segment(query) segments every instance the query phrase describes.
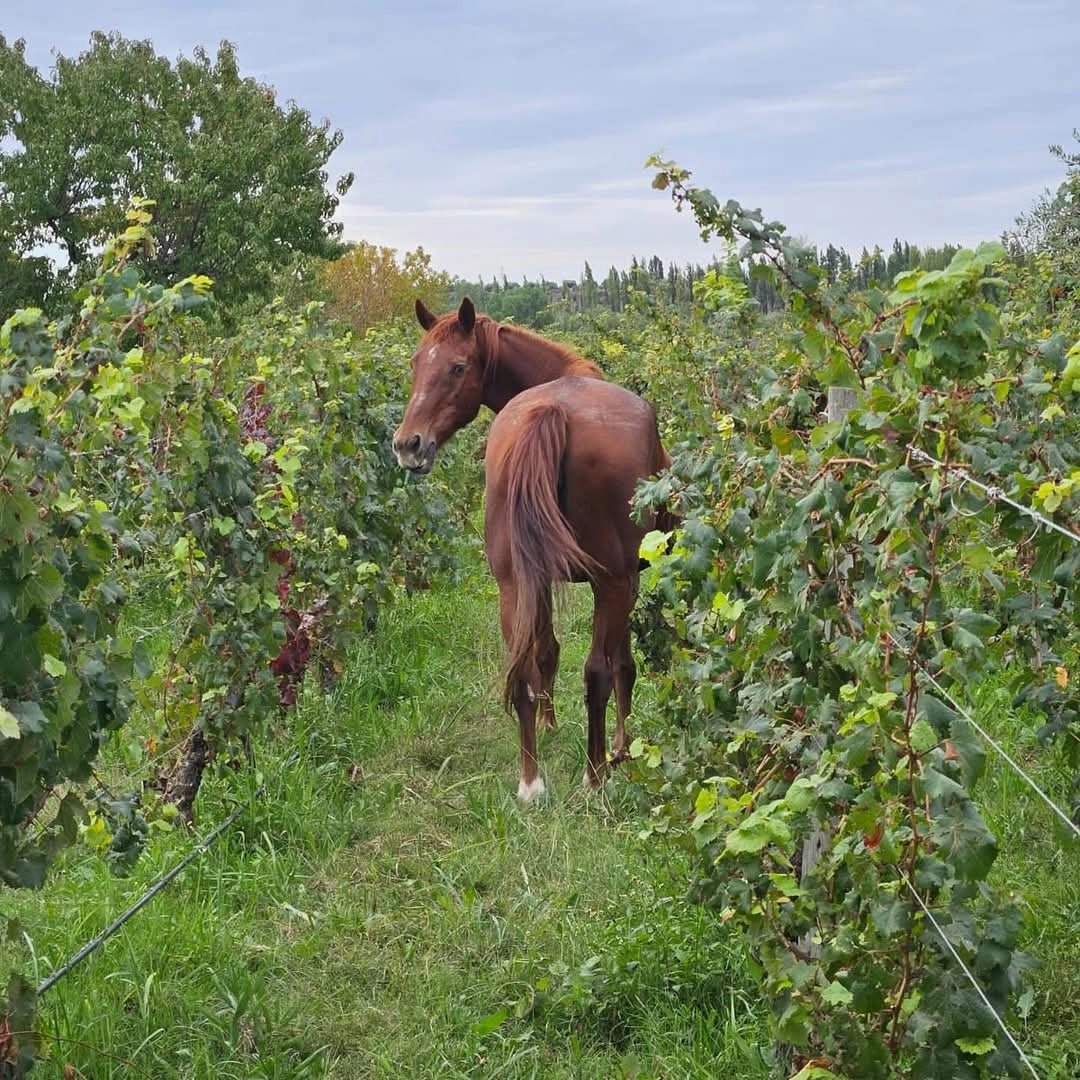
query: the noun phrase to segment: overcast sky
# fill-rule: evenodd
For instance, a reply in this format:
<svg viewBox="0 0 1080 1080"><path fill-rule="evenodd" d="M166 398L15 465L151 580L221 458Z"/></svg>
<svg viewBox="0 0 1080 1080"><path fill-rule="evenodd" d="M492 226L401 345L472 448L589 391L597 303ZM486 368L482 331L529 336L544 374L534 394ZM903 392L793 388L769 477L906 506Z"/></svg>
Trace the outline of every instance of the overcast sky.
<svg viewBox="0 0 1080 1080"><path fill-rule="evenodd" d="M241 68L344 131L345 141L330 163L334 176L353 169L357 179L340 212L348 238L430 250L439 266L464 275L577 276L586 257L598 275L638 254L700 261L708 256L688 219L676 216L666 196L650 190L642 162L655 149L674 157L721 198L736 197L817 243L887 246L896 235L921 244L991 239L1062 173L1046 146L1067 141L1080 121L1080 0L863 0L742 2L605 0L422 2L418 0L241 0L146 4L144 0L0 0L0 32L27 40L30 59L48 69L52 52L78 53L94 28L149 38L169 57L226 38L237 44Z"/></svg>

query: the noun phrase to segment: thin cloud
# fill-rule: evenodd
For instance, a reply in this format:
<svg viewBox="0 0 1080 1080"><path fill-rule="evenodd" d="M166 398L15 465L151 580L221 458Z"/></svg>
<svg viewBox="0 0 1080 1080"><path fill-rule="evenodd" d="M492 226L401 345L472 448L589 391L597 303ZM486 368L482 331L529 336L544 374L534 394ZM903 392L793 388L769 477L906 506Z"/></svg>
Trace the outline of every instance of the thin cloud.
<svg viewBox="0 0 1080 1080"><path fill-rule="evenodd" d="M1060 174L1056 176L1046 173L1039 179L1009 186L965 194L951 195L947 201L951 204L969 207L1010 209L1016 207L1026 208L1044 190L1058 187L1062 178Z"/></svg>
<svg viewBox="0 0 1080 1080"><path fill-rule="evenodd" d="M836 82L807 93L767 99L743 101L739 107L750 115L784 114L858 110L877 104L886 99L889 93L894 92L910 82L910 75L894 74L882 76L869 76Z"/></svg>
<svg viewBox="0 0 1080 1080"><path fill-rule="evenodd" d="M345 132L345 141L328 166L332 177L352 169L357 180L338 212L347 236L408 248L421 244L452 272L576 276L586 258L595 269L651 253L683 262L708 259L690 217L673 213L669 198L649 191L644 157L661 149L724 198L734 196L819 243L835 242L856 250L902 237L922 244L993 237L1059 176L1046 147L1070 137L1080 96L1080 25L1073 0L1022 5L1000 0L958 4L912 0L814 3L780 0L768 7L746 0L704 5L694 0L602 0L521 5L475 0L464 8L437 0L336 2L299 9L285 0L189 0L183 11L116 0L89 9L81 0L8 0L3 22L8 37L26 37L30 56L47 71L54 46L69 54L83 50L93 28L118 26L130 37L149 38L169 58L227 38L237 44L242 68ZM1000 79L1001 57L1008 57L1009 80ZM934 22L927 35L910 17Z"/></svg>

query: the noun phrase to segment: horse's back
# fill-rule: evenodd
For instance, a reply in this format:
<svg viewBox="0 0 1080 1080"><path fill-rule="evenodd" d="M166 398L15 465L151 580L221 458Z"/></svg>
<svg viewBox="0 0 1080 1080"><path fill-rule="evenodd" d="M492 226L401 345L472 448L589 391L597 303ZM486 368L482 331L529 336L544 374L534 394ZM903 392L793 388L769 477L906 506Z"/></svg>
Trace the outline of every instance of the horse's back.
<svg viewBox="0 0 1080 1080"><path fill-rule="evenodd" d="M617 384L577 376L558 379L527 390L513 398L492 422L486 458L489 511L499 512L499 497L509 480L505 466L510 448L528 431L531 416L555 406L566 419L566 440L559 480L559 506L584 550L614 575L637 573L639 540L650 523L639 525L630 518L630 502L638 481L668 464L658 436L655 410L649 403Z"/></svg>
<svg viewBox="0 0 1080 1080"><path fill-rule="evenodd" d="M567 460L576 468L600 469L611 479L632 473L635 481L658 468L657 454L664 455L659 443L655 410L648 402L619 385L590 377L570 376L536 386L515 396L495 418L490 431L488 460L497 463L501 449L512 443L535 411L549 405L556 405L566 417L568 425Z"/></svg>

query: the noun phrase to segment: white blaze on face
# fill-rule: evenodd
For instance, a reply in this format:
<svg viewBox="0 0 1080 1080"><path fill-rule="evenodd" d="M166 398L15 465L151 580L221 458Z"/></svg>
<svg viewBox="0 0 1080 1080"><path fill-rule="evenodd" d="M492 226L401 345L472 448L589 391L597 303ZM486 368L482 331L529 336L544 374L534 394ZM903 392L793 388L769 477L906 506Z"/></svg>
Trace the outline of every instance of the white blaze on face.
<svg viewBox="0 0 1080 1080"><path fill-rule="evenodd" d="M412 408L417 408L424 404L429 395L428 390L422 390L413 398L411 404ZM433 364L436 360L438 350L438 346L431 346L426 353L427 360Z"/></svg>
<svg viewBox="0 0 1080 1080"><path fill-rule="evenodd" d="M423 406L429 395L428 390L422 390L411 398L408 411L410 412ZM399 465L403 467L409 467L415 463L416 456L412 454L405 455L395 448L394 452ZM435 362L438 351L438 346L430 346L425 355L430 364ZM411 438L415 431L409 431L405 433L404 439ZM422 438L424 433L420 432Z"/></svg>

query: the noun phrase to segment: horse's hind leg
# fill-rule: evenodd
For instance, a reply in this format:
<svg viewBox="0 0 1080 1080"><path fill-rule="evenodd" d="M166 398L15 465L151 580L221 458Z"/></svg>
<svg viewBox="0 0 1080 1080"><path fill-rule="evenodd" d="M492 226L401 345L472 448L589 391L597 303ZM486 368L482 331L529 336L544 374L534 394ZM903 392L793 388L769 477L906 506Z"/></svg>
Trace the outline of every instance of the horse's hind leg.
<svg viewBox="0 0 1080 1080"><path fill-rule="evenodd" d="M540 728L557 729L557 724L553 700L554 684L559 661L560 645L554 634L553 627L551 596L549 591L545 607L541 612L537 634L536 659L539 675L538 724Z"/></svg>
<svg viewBox="0 0 1080 1080"><path fill-rule="evenodd" d="M633 681L627 681L624 660L624 643L628 643L628 620L634 601L634 582L629 578L603 578L594 583L594 616L592 646L585 665L585 695L588 718L587 759L584 779L587 785L598 788L602 782L606 768L606 708L613 688L621 687L622 701L617 697L619 708L619 730L625 740L625 717L629 707L629 690Z"/></svg>
<svg viewBox="0 0 1080 1080"><path fill-rule="evenodd" d="M529 802L544 794L545 786L538 770L536 735L537 694L535 688L540 685L539 671L535 665L535 651L522 677L511 690L511 701L519 720L520 746L520 776L518 796L523 802ZM500 618L504 639L510 643L516 603L516 592L512 583L500 581Z"/></svg>

